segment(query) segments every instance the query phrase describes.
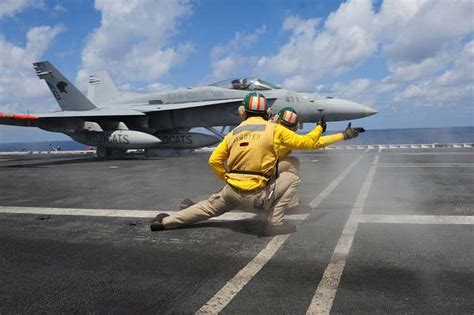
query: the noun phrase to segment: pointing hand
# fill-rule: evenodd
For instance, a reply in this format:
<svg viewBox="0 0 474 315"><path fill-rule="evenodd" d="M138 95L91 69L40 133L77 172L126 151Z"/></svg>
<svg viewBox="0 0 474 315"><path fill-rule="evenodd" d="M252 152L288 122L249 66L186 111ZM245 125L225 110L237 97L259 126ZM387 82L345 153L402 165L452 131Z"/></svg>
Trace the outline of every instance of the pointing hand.
<svg viewBox="0 0 474 315"><path fill-rule="evenodd" d="M351 125L351 121L347 126L343 133L344 137L344 140L355 138L361 133L365 132L365 129L362 127L356 127L352 128Z"/></svg>
<svg viewBox="0 0 474 315"><path fill-rule="evenodd" d="M318 122L317 125L321 126L323 130L323 134L326 131L327 127L327 125L324 119L324 116L322 116Z"/></svg>

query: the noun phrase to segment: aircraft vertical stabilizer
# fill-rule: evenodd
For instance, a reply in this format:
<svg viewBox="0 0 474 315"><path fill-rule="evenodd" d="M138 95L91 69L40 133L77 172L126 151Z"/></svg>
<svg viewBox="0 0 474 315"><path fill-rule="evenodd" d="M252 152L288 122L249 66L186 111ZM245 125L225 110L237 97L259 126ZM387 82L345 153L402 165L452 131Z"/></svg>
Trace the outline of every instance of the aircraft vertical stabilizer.
<svg viewBox="0 0 474 315"><path fill-rule="evenodd" d="M97 107L88 99L48 61L34 63L33 65L39 78L45 80L52 93L62 110L67 111L83 111L95 109Z"/></svg>
<svg viewBox="0 0 474 315"><path fill-rule="evenodd" d="M94 74L90 75L89 80L88 90L87 97L93 102L97 104L101 104L109 102L118 99L120 95L109 74L105 71L99 71Z"/></svg>

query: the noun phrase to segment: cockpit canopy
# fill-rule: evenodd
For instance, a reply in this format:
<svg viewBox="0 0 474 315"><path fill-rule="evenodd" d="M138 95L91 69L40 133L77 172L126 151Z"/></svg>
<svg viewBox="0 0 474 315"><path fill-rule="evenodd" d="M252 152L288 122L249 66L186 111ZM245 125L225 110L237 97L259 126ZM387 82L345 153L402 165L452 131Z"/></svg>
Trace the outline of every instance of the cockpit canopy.
<svg viewBox="0 0 474 315"><path fill-rule="evenodd" d="M255 77L240 77L242 78L229 79L210 84L210 86L214 86L224 88L238 90L254 91L265 90L281 89L281 87L275 85Z"/></svg>

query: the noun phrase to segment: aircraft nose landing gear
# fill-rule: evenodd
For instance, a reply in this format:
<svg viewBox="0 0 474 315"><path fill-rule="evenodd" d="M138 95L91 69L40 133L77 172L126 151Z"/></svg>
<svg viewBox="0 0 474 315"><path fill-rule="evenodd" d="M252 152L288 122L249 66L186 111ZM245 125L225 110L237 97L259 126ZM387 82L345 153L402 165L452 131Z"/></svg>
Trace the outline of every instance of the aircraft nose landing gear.
<svg viewBox="0 0 474 315"><path fill-rule="evenodd" d="M101 146L98 146L96 150L96 157L100 160L107 160L111 158L112 154L112 149Z"/></svg>

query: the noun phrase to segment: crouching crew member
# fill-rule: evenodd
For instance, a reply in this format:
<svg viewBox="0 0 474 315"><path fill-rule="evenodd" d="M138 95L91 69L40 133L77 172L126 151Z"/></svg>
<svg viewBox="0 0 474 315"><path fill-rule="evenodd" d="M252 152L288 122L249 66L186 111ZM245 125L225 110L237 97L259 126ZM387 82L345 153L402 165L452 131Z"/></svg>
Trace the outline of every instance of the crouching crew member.
<svg viewBox="0 0 474 315"><path fill-rule="evenodd" d="M257 92L251 92L244 98L243 106L239 106L239 113L245 120L228 134L213 152L209 160L209 164L214 171L217 177L225 181L226 185L219 191L208 198L180 211L170 215L163 213L156 216L151 223L151 231L158 231L180 227L221 215L226 212L238 208L255 208L267 213L266 235L288 234L296 231L296 227L283 219L286 210L290 201L294 199L300 182L297 175L288 171L278 172L277 167L282 148L290 149L310 149L315 147L324 129L319 123L312 131L304 135L299 135L281 125L268 121L270 117L265 97Z"/></svg>
<svg viewBox="0 0 474 315"><path fill-rule="evenodd" d="M341 133L332 134L332 135L321 136L314 146L309 150L317 150L338 142L344 140L352 139L357 137L360 132L365 132L364 128L351 128L351 123L349 123L345 130ZM290 156L292 149L287 147L281 146L280 149L280 153L278 169L281 172L291 172L297 175L300 168L300 162L298 158L294 156ZM278 112L273 119L276 123L296 132L298 128L298 116L296 110L291 107L285 107ZM296 195L287 207L292 208L291 212L296 210L292 209L296 207L300 204ZM326 124L322 118L320 124L323 128L323 134L326 130ZM310 209L298 209L303 211L307 211Z"/></svg>

